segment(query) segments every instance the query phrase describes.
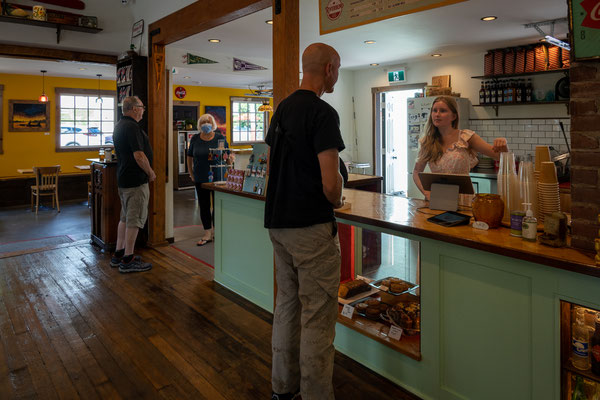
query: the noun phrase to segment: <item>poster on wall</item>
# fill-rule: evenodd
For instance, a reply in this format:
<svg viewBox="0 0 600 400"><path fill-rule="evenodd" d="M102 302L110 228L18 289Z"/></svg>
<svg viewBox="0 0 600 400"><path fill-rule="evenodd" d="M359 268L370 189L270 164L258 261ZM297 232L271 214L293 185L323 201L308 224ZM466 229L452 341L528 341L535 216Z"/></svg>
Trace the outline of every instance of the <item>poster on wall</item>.
<svg viewBox="0 0 600 400"><path fill-rule="evenodd" d="M571 36L571 51L573 60L595 59L600 58L600 46L597 44L600 43L600 0L588 0L578 1L568 0L569 10L569 20Z"/></svg>
<svg viewBox="0 0 600 400"><path fill-rule="evenodd" d="M217 124L217 129L222 135L226 135L226 106L205 106L205 113L213 116Z"/></svg>
<svg viewBox="0 0 600 400"><path fill-rule="evenodd" d="M354 27L402 15L418 12L462 2L468 0L319 0L319 10L320 32L321 35Z"/></svg>
<svg viewBox="0 0 600 400"><path fill-rule="evenodd" d="M47 132L50 128L50 109L49 102L40 102L33 100L8 100L9 109L8 132Z"/></svg>

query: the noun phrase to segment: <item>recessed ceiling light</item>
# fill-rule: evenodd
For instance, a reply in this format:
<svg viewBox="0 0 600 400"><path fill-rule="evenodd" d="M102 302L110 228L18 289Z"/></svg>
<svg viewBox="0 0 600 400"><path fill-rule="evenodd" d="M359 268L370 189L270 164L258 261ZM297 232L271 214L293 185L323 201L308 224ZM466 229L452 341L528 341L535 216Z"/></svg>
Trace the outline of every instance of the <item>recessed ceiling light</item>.
<svg viewBox="0 0 600 400"><path fill-rule="evenodd" d="M82 67L78 69L80 70L84 71L82 70L87 70L87 68L85 68Z"/></svg>
<svg viewBox="0 0 600 400"><path fill-rule="evenodd" d="M363 42L366 44L373 44L377 42L374 40L367 40Z"/></svg>
<svg viewBox="0 0 600 400"><path fill-rule="evenodd" d="M188 76L184 76L184 79L189 79L192 77Z"/></svg>
<svg viewBox="0 0 600 400"><path fill-rule="evenodd" d="M272 25L273 25L273 20L269 20L265 21L265 23Z"/></svg>
<svg viewBox="0 0 600 400"><path fill-rule="evenodd" d="M377 66L380 64L376 63L371 63L370 66Z"/></svg>
<svg viewBox="0 0 600 400"><path fill-rule="evenodd" d="M432 57L440 57L443 55L439 53L434 53L436 54L431 54Z"/></svg>
<svg viewBox="0 0 600 400"><path fill-rule="evenodd" d="M492 21L497 19L497 17L495 16L486 16L481 18L482 21Z"/></svg>
<svg viewBox="0 0 600 400"><path fill-rule="evenodd" d="M211 43L220 43L221 40L219 39L209 39L208 41Z"/></svg>

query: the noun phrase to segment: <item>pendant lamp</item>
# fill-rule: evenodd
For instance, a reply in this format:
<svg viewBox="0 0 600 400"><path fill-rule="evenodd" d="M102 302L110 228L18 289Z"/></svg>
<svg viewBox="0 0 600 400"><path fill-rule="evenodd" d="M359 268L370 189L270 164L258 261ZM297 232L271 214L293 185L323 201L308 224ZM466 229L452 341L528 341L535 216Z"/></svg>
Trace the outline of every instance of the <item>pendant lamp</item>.
<svg viewBox="0 0 600 400"><path fill-rule="evenodd" d="M42 94L39 96L38 101L44 103L48 102L48 98L46 94L45 93L45 73L48 71L44 70L41 70L42 76Z"/></svg>
<svg viewBox="0 0 600 400"><path fill-rule="evenodd" d="M263 100L263 104L258 108L258 112L273 112L273 107L269 104L269 100L268 99L264 99L266 100Z"/></svg>
<svg viewBox="0 0 600 400"><path fill-rule="evenodd" d="M100 77L103 75L101 74L97 74L98 80L98 97L96 99L96 103L100 103L100 105L103 101L101 97L100 90Z"/></svg>

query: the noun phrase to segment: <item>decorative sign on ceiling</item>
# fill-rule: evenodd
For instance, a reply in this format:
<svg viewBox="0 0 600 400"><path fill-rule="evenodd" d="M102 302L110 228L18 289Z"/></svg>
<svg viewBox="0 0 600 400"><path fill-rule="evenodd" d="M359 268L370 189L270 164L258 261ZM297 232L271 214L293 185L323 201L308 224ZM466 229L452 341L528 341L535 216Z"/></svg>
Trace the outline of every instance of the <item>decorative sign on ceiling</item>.
<svg viewBox="0 0 600 400"><path fill-rule="evenodd" d="M320 34L324 34L346 29L402 15L413 13L457 3L468 0L319 0L319 10Z"/></svg>
<svg viewBox="0 0 600 400"><path fill-rule="evenodd" d="M600 58L600 46L597 45L600 43L600 0L588 0L578 1L569 0L569 19L571 35L571 50L575 60L590 59Z"/></svg>
<svg viewBox="0 0 600 400"><path fill-rule="evenodd" d="M178 99L182 99L186 97L187 92L185 88L181 86L180 86L175 89L175 95Z"/></svg>
<svg viewBox="0 0 600 400"><path fill-rule="evenodd" d="M259 70L266 70L267 68L233 57L233 71L240 71Z"/></svg>
<svg viewBox="0 0 600 400"><path fill-rule="evenodd" d="M404 68L394 71L388 71L388 82L391 83L399 83L406 82L406 73Z"/></svg>
<svg viewBox="0 0 600 400"><path fill-rule="evenodd" d="M182 62L189 65L192 64L212 64L217 63L219 62L215 61L199 56L188 53L182 56Z"/></svg>

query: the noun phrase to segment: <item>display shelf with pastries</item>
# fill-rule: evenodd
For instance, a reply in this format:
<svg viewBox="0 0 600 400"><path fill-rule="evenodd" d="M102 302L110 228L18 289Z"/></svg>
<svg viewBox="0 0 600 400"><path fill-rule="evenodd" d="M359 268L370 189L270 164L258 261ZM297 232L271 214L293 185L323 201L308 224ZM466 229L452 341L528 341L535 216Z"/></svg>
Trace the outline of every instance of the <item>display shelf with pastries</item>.
<svg viewBox="0 0 600 400"><path fill-rule="evenodd" d="M376 246L360 246L356 249L355 260L375 260L357 263L353 275L354 279L341 283L338 295L339 310L338 322L415 360L421 360L421 347L420 328L421 324L420 305L420 242L393 235L382 233ZM390 330L393 325L403 330L399 340L390 337ZM355 308L351 319L341 314L345 304ZM363 253L372 252L374 248L378 253L376 257L363 257ZM356 231L357 236L364 235L369 230L361 228ZM356 241L360 243L360 237Z"/></svg>

